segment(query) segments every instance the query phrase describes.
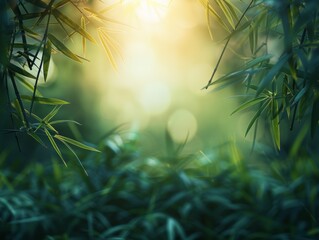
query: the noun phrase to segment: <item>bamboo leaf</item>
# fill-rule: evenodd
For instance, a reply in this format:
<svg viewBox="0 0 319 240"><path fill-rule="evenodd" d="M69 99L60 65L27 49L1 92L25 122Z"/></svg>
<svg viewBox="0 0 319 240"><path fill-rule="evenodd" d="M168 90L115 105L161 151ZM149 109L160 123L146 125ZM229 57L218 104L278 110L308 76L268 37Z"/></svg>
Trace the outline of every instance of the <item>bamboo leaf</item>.
<svg viewBox="0 0 319 240"><path fill-rule="evenodd" d="M298 94L294 97L294 100L292 104L290 105L293 106L299 102L302 97L306 94L308 90L308 86L306 86L300 90Z"/></svg>
<svg viewBox="0 0 319 240"><path fill-rule="evenodd" d="M59 139L73 154L76 158L81 167L86 175L87 177L88 175L88 174L79 158L77 154L76 153L68 143L60 139Z"/></svg>
<svg viewBox="0 0 319 240"><path fill-rule="evenodd" d="M22 20L28 20L42 16L41 15L41 13L39 12L37 13L28 13L22 14L18 17Z"/></svg>
<svg viewBox="0 0 319 240"><path fill-rule="evenodd" d="M12 72L17 73L24 76L30 78L35 79L37 78L22 68L19 67L11 63L8 63L8 67Z"/></svg>
<svg viewBox="0 0 319 240"><path fill-rule="evenodd" d="M12 103L13 108L16 110L18 115L19 119L23 121L23 122L25 126L25 123L21 107L19 103L18 99L15 99Z"/></svg>
<svg viewBox="0 0 319 240"><path fill-rule="evenodd" d="M286 54L284 54L278 61L269 71L267 74L258 85L258 89L256 94L259 95L273 79L274 77L280 73L280 71L287 62L290 57L290 55Z"/></svg>
<svg viewBox="0 0 319 240"><path fill-rule="evenodd" d="M269 60L274 56L271 54L265 54L267 55L263 55L259 57L253 59L247 62L244 66L246 68L251 68L255 66L264 62L269 62Z"/></svg>
<svg viewBox="0 0 319 240"><path fill-rule="evenodd" d="M51 135L51 134L45 127L44 129L45 133L49 140L51 144L55 151L58 155L66 167L67 167L67 165L63 157L61 152L54 139Z"/></svg>
<svg viewBox="0 0 319 240"><path fill-rule="evenodd" d="M39 34L24 26L24 29L27 36L37 41L41 42L42 40L42 36ZM38 46L35 47L38 48Z"/></svg>
<svg viewBox="0 0 319 240"><path fill-rule="evenodd" d="M235 29L235 25L233 17L228 8L225 4L224 6L224 0L216 0L216 1L223 13L227 20L230 25L231 25L232 29Z"/></svg>
<svg viewBox="0 0 319 240"><path fill-rule="evenodd" d="M245 136L247 136L248 133L255 122L261 115L263 113L270 103L270 101L264 101L266 102L262 103L261 107L259 109L255 114L251 120L246 130Z"/></svg>
<svg viewBox="0 0 319 240"><path fill-rule="evenodd" d="M249 74L254 74L259 72L265 70L265 68L254 68L256 69L241 70L230 73L223 76L211 83L210 85L222 84L226 84L228 81L232 81L234 82L242 80L243 77Z"/></svg>
<svg viewBox="0 0 319 240"><path fill-rule="evenodd" d="M255 50L255 36L252 26L250 24L249 29L249 42L251 53L254 54Z"/></svg>
<svg viewBox="0 0 319 240"><path fill-rule="evenodd" d="M44 79L46 82L47 78L49 67L51 56L51 41L49 40L48 39L44 47L43 54L43 69Z"/></svg>
<svg viewBox="0 0 319 240"><path fill-rule="evenodd" d="M111 63L112 67L117 71L117 65L115 60L113 54L109 45L109 40L107 36L103 31L102 29L98 29L98 33L100 41L102 44L103 48L105 51L108 58Z"/></svg>
<svg viewBox="0 0 319 240"><path fill-rule="evenodd" d="M31 96L25 95L21 95L21 98L25 100L30 101L38 102L39 104L50 105L62 105L69 104L69 102L60 99L52 98L48 98L35 96L34 98Z"/></svg>
<svg viewBox="0 0 319 240"><path fill-rule="evenodd" d="M207 25L210 37L212 40L214 39L213 36L210 24L210 15L209 8L208 4L209 6L209 1L207 1L206 12L206 17Z"/></svg>
<svg viewBox="0 0 319 240"><path fill-rule="evenodd" d="M19 76L16 76L16 79L19 80L20 83L27 89L31 92L33 93L34 90L34 86L24 78ZM40 90L36 89L36 94L41 97L43 95L38 91Z"/></svg>
<svg viewBox="0 0 319 240"><path fill-rule="evenodd" d="M223 2L225 5L229 10L230 14L231 14L233 19L237 22L239 21L239 19L236 13L237 11L240 16L243 13L230 1L225 1Z"/></svg>
<svg viewBox="0 0 319 240"><path fill-rule="evenodd" d="M242 104L230 114L232 115L240 111L242 111L261 102L267 99L267 97L257 97Z"/></svg>
<svg viewBox="0 0 319 240"><path fill-rule="evenodd" d="M62 106L55 106L51 111L50 113L46 115L42 121L44 122L48 122L57 114L61 107Z"/></svg>
<svg viewBox="0 0 319 240"><path fill-rule="evenodd" d="M82 40L82 44L83 54L85 57L86 53L86 39L83 35ZM85 31L86 29L86 23L85 18L83 15L81 18L81 26Z"/></svg>
<svg viewBox="0 0 319 240"><path fill-rule="evenodd" d="M273 116L271 120L272 129L273 139L274 143L278 150L280 150L280 119L278 103L274 98L272 101L272 116Z"/></svg>
<svg viewBox="0 0 319 240"><path fill-rule="evenodd" d="M39 143L46 148L46 146L39 136L33 132L31 131L27 131L27 134L37 141Z"/></svg>
<svg viewBox="0 0 319 240"><path fill-rule="evenodd" d="M77 125L82 125L80 123L73 120L54 120L56 121L51 121L50 124L52 125L64 123L73 123Z"/></svg>
<svg viewBox="0 0 319 240"><path fill-rule="evenodd" d="M30 3L38 7L43 8L47 8L48 5L44 2L41 0L25 0L25 1Z"/></svg>
<svg viewBox="0 0 319 240"><path fill-rule="evenodd" d="M214 9L210 2L208 1L210 0L200 0L200 1L206 9L206 11L207 11L217 19L218 24L220 24L226 31L230 33L231 32L229 28L224 22L222 18L220 16Z"/></svg>
<svg viewBox="0 0 319 240"><path fill-rule="evenodd" d="M64 45L63 43L50 33L48 33L48 37L53 45L66 56L76 61L81 62L81 60Z"/></svg>
<svg viewBox="0 0 319 240"><path fill-rule="evenodd" d="M76 32L80 34L84 37L91 41L91 42L95 43L95 41L93 37L79 25L69 18L62 13L58 10L57 9L53 9L52 12L55 17L63 22L71 28Z"/></svg>
<svg viewBox="0 0 319 240"><path fill-rule="evenodd" d="M64 141L68 143L78 147L89 151L100 152L100 151L92 147L88 146L73 139L63 136L59 135L57 135L53 136L61 141Z"/></svg>
<svg viewBox="0 0 319 240"><path fill-rule="evenodd" d="M29 50L33 50L38 48L39 47L35 44L30 44L18 43L14 43L13 46L15 49L21 48L22 49L27 48Z"/></svg>

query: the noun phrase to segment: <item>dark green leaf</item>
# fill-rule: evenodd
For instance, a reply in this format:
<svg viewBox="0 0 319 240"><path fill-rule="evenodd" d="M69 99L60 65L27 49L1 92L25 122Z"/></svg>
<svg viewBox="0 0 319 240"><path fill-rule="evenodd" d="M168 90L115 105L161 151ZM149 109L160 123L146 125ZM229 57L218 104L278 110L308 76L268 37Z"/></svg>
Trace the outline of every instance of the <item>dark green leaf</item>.
<svg viewBox="0 0 319 240"><path fill-rule="evenodd" d="M51 56L51 44L50 40L47 40L47 41L44 47L43 52L43 69L44 79L46 82L47 78L49 67Z"/></svg>
<svg viewBox="0 0 319 240"><path fill-rule="evenodd" d="M318 128L319 114L319 94L317 93L315 93L315 97L312 108L311 121L311 136L314 137L316 132L317 126Z"/></svg>
<svg viewBox="0 0 319 240"><path fill-rule="evenodd" d="M8 67L13 73L17 73L24 76L30 78L35 79L37 78L22 68L19 67L11 63L10 64L9 62Z"/></svg>
<svg viewBox="0 0 319 240"><path fill-rule="evenodd" d="M272 129L274 143L278 150L280 150L280 116L278 112L279 110L278 103L274 98L272 101L272 112L273 118L271 119Z"/></svg>
<svg viewBox="0 0 319 240"><path fill-rule="evenodd" d="M290 55L286 54L284 54L278 61L269 71L259 84L258 87L257 93L255 94L259 95L267 86L274 78L276 75L280 74L280 71L287 62L290 57Z"/></svg>
<svg viewBox="0 0 319 240"><path fill-rule="evenodd" d="M43 146L46 147L46 146L41 139L37 134L31 131L27 131L28 135L30 136Z"/></svg>
<svg viewBox="0 0 319 240"><path fill-rule="evenodd" d="M270 102L271 101L266 101L262 103L260 108L259 109L255 114L251 120L246 130L245 136L247 136L248 133L255 122L261 115L266 109L269 106Z"/></svg>

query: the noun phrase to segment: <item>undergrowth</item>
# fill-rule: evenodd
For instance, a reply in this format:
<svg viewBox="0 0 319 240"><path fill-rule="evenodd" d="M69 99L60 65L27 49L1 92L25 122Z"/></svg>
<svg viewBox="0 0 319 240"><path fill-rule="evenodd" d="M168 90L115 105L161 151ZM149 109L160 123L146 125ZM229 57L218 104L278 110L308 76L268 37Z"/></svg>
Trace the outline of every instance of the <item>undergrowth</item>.
<svg viewBox="0 0 319 240"><path fill-rule="evenodd" d="M19 168L19 160L8 162L5 151L0 156L0 235L5 239L181 239L319 239L319 234L319 186L319 169L314 156L301 156L291 159L271 159L264 165L253 165L244 159L234 164L230 156L223 155L213 158L208 154L194 154L186 156L180 152L172 157L144 156L137 141L123 139L117 134L102 141L99 147L102 153L91 152L81 156L88 176L76 162L68 168L55 159L50 160L44 159L41 163L32 162L23 169Z"/></svg>

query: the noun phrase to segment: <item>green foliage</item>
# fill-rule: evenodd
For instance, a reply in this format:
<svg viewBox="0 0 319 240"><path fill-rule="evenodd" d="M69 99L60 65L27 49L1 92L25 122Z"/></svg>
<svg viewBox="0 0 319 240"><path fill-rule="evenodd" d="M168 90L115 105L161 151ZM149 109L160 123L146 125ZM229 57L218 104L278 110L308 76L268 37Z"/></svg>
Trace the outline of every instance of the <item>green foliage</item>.
<svg viewBox="0 0 319 240"><path fill-rule="evenodd" d="M35 0L13 1L2 1L0 6L1 24L0 40L1 50L0 68L1 72L1 84L2 96L6 93L11 117L11 121L12 129L7 129L7 132L21 133L25 133L42 145L46 146L42 138L45 136L52 147L66 165L59 146L56 139L64 145L78 158L71 145L90 151L97 151L96 149L61 135L50 120L58 113L61 105L69 104L68 102L60 99L44 97L37 87L42 73L45 82L48 77L50 63L53 53L59 52L73 60L79 62L86 59L80 56L67 46L65 39L69 39L76 34L80 35L83 39L83 52L85 53L86 44L85 39L96 44L95 40L87 30L87 25L91 23L98 27L96 20L107 22L112 20L105 18L99 20L108 9L103 9L99 14L90 9L80 1L64 0L53 0L47 1ZM35 104L50 105L54 107L52 111L43 118L39 117L35 112ZM112 51L114 44L111 47L109 41L103 40L103 47L108 49L107 53L113 66L116 66L112 56ZM72 7L72 18L69 17L64 13ZM103 37L110 39L107 30L103 29ZM30 95L26 95L24 90L32 91ZM60 120L60 123L69 122L69 120ZM80 17L82 21L78 21Z"/></svg>
<svg viewBox="0 0 319 240"><path fill-rule="evenodd" d="M318 15L319 5L316 0L299 1L291 0L278 1L260 0L243 1L247 5L242 13L228 1L203 1L209 14L229 32L226 43L206 88L214 86L218 89L234 84L240 83L244 85L246 89L245 95L247 100L233 112L241 111L250 108L254 110L255 114L248 125L246 135L255 124L256 128L259 119L267 119L272 130L272 138L275 146L279 151L281 144L281 128L288 128L293 129L297 120L303 124L310 125L312 138L316 135L319 117L318 98L319 86L317 78L318 74L318 36L319 28ZM243 63L238 69L234 69L216 80L216 74L225 52L230 47L229 43L232 40L244 43L239 51L238 44L234 50L240 56ZM213 6L217 4L220 8L223 16L217 13ZM283 46L272 49L273 44L278 44ZM285 125L286 121L290 122L290 126Z"/></svg>
<svg viewBox="0 0 319 240"><path fill-rule="evenodd" d="M76 163L70 162L73 168L66 169L57 161L49 161L44 164L32 163L19 171L19 158L9 164L5 152L0 155L0 230L3 239L170 239L309 239L317 239L319 235L318 215L319 211L318 196L319 173L316 156L298 155L291 158L269 161L265 164L252 165L245 161L238 161L235 166L230 157L232 153L216 155L216 150L229 152L229 146L219 147L198 155L194 154L189 161L184 159L181 151L178 158L174 153L168 156L172 164L167 165L167 156L160 158L145 156L138 150L142 147L134 140L125 140L116 133L101 141L99 148L103 149L101 154L89 153L82 157L88 177Z"/></svg>

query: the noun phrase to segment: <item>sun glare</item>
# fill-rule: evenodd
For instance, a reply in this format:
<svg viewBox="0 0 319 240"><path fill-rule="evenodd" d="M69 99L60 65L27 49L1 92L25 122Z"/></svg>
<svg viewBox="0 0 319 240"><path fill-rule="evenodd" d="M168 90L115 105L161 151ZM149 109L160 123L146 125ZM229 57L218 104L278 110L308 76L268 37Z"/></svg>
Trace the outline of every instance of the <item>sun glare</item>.
<svg viewBox="0 0 319 240"><path fill-rule="evenodd" d="M159 21L165 16L170 0L123 0L123 4L132 12L137 15L137 17L144 21L149 22L157 22Z"/></svg>

